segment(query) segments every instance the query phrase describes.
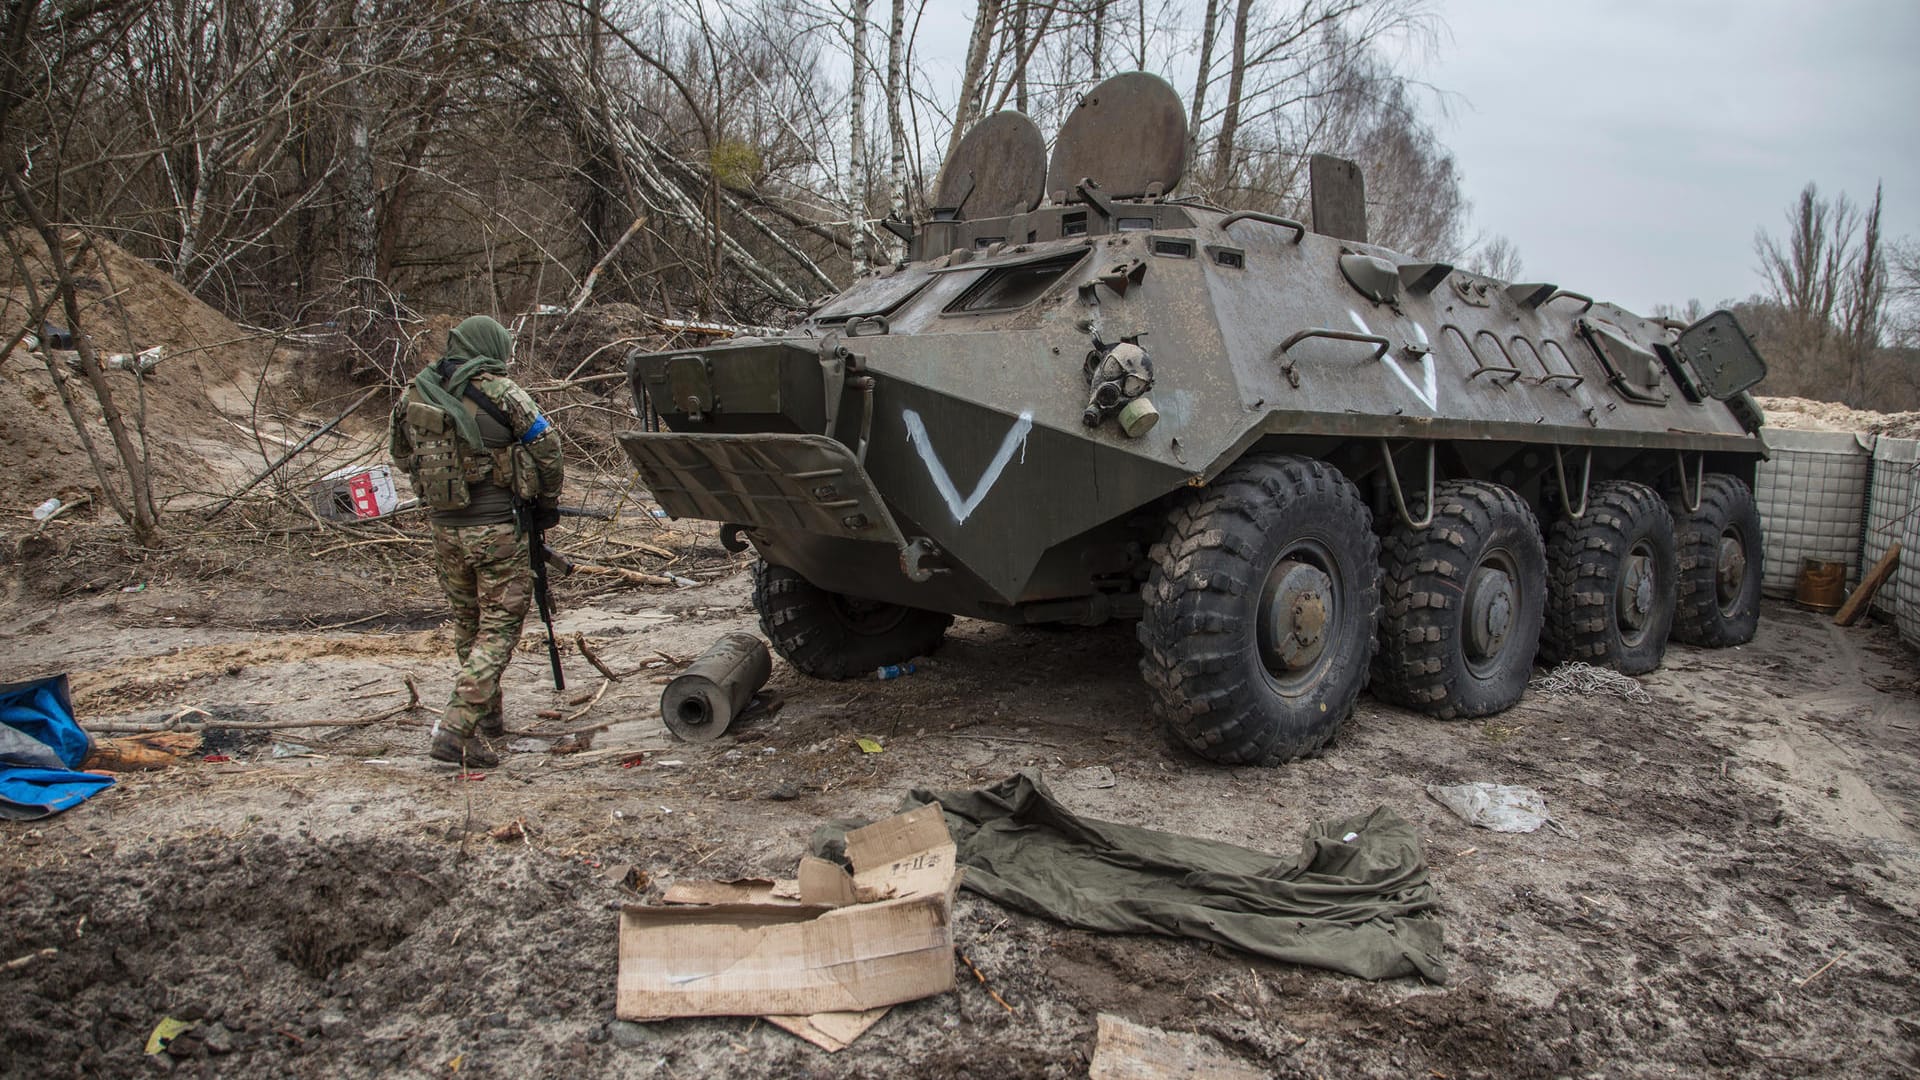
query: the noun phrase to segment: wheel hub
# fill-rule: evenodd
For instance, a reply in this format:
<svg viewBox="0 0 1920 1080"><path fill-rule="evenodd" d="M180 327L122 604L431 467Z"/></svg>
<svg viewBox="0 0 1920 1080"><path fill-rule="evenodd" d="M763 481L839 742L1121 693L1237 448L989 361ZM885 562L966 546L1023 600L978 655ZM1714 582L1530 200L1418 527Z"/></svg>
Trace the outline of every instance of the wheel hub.
<svg viewBox="0 0 1920 1080"><path fill-rule="evenodd" d="M1333 581L1324 571L1304 562L1286 560L1278 564L1270 576L1261 604L1261 638L1263 658L1270 670L1277 674L1299 672L1313 667L1325 652L1327 628L1333 620Z"/></svg>
<svg viewBox="0 0 1920 1080"><path fill-rule="evenodd" d="M1502 569L1481 565L1471 575L1466 593L1466 630L1470 654L1477 658L1488 658L1499 654L1513 625L1513 615L1517 600L1513 577Z"/></svg>
<svg viewBox="0 0 1920 1080"><path fill-rule="evenodd" d="M1719 602L1724 610L1738 600L1745 577L1747 560L1743 544L1737 535L1730 531L1722 534L1719 547L1716 578L1716 589Z"/></svg>
<svg viewBox="0 0 1920 1080"><path fill-rule="evenodd" d="M1636 551L1625 562L1617 596L1617 606L1621 623L1633 630L1643 629L1649 620L1654 600L1654 578L1653 561L1650 555Z"/></svg>

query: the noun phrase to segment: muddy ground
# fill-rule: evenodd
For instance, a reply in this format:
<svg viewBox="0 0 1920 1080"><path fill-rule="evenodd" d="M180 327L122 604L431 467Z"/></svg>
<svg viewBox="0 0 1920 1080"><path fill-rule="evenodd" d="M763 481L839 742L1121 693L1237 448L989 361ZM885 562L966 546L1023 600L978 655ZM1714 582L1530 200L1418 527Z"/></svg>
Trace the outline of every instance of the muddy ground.
<svg viewBox="0 0 1920 1080"><path fill-rule="evenodd" d="M507 680L512 724L547 729L612 722L582 754L554 755L535 742L478 781L424 757L426 709L369 727L213 733L203 752L231 759L127 776L111 791L53 820L0 825L0 962L31 957L0 973L0 1074L12 1075L973 1077L1086 1076L1098 1013L1211 1036L1229 1053L1278 1076L1890 1076L1920 1074L1920 663L1889 636L1773 605L1753 645L1715 653L1674 645L1643 706L1606 696L1539 696L1488 722L1439 723L1366 699L1327 754L1277 769L1216 768L1168 748L1147 715L1128 626L1065 634L961 621L930 665L900 681L812 682L775 663L785 709L706 745L674 743L655 717L661 674L726 630L755 626L743 573L681 590L570 582L559 624L626 675L592 703L568 704L603 680L571 651L569 696L544 688L544 649L523 647ZM751 1018L631 1025L613 1020L619 870L637 866L651 896L676 879L789 874L811 831L827 819L888 813L910 787L975 786L1039 767L1069 804L1087 814L1291 853L1309 822L1387 805L1421 829L1445 919L1450 984L1371 983L1192 943L1071 931L961 893L957 943L986 979L893 1011L850 1050L832 1056ZM0 634L0 681L67 671L86 722L158 722L190 705L229 721L366 717L404 702L408 674L429 704L443 700L452 676L438 599L373 563L287 565L216 552L162 571L134 563L69 576L57 590L18 589ZM1564 830L1505 836L1467 827L1424 794L1425 785L1475 779L1539 787ZM155 1021L170 1015L200 1024L176 1056L141 1053ZM533 711L557 707L580 718L540 722Z"/></svg>

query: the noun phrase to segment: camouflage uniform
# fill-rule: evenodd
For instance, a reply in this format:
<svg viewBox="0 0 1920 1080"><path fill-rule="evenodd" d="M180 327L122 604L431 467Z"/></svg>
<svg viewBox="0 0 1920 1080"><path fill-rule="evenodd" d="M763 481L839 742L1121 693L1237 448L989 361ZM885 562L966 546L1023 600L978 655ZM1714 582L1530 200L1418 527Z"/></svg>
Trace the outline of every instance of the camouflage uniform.
<svg viewBox="0 0 1920 1080"><path fill-rule="evenodd" d="M434 564L437 577L452 609L455 650L461 666L441 723L458 735L469 736L478 728L505 728L499 677L504 672L519 637L533 594L528 539L511 524L434 527Z"/></svg>
<svg viewBox="0 0 1920 1080"><path fill-rule="evenodd" d="M499 681L516 645L534 592L528 540L515 521L515 498L530 499L552 511L564 481L559 436L528 395L502 373L511 338L493 320L477 317L463 322L450 339L449 353L459 341L462 352L500 360L492 369L471 375L470 383L510 424L505 427L487 410L458 394L484 445L486 452L470 451L481 479L468 479L468 504L458 509L435 509L432 516L434 570L452 610L455 648L461 667L441 720L435 727L433 753L437 758L492 765L493 754L473 743L474 733L499 734L505 729ZM408 388L395 408L390 438L393 459L414 478L415 491L423 490L417 473L413 438L405 418L409 403L420 398L418 385ZM454 359L443 359L436 369L445 380L456 367ZM462 334L477 323L485 333Z"/></svg>

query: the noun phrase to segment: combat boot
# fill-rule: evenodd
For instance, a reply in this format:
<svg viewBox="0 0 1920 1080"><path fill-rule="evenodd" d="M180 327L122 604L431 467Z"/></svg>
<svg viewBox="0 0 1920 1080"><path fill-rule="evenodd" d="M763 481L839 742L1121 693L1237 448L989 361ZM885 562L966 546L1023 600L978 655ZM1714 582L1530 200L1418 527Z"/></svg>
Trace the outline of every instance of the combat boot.
<svg viewBox="0 0 1920 1080"><path fill-rule="evenodd" d="M490 738L496 738L505 735L507 731L502 704L496 699L490 709L478 722L477 730L480 735Z"/></svg>
<svg viewBox="0 0 1920 1080"><path fill-rule="evenodd" d="M489 769L499 766L499 759L481 739L470 735L465 736L450 730L443 729L434 735L429 754L434 759L471 768Z"/></svg>

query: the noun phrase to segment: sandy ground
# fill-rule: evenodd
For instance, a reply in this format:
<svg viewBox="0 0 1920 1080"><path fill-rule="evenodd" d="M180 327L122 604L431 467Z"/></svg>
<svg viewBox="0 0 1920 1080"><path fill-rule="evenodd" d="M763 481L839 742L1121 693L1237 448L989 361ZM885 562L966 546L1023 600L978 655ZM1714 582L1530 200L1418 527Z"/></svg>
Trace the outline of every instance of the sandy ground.
<svg viewBox="0 0 1920 1080"><path fill-rule="evenodd" d="M1753 645L1717 653L1673 646L1642 707L1611 697L1539 697L1487 722L1440 723L1367 700L1325 755L1272 770L1215 768L1169 748L1147 718L1129 626L1061 634L962 621L929 666L901 681L813 682L775 662L785 709L707 744L675 743L656 718L660 673L730 629L755 627L744 574L694 589L603 591L565 606L560 635L582 634L623 678L568 727L612 722L583 754L519 752L480 782L424 757L426 709L374 727L215 734L205 750L232 759L134 775L79 809L40 823L0 825L1 960L57 949L0 975L0 1075L625 1076L1084 1077L1100 1012L1211 1037L1228 1053L1277 1076L1890 1076L1920 1073L1920 664L1888 635L1772 605ZM1023 767L1040 768L1070 805L1091 815L1292 853L1309 822L1388 805L1422 830L1445 918L1450 985L1366 982L1192 943L1071 931L961 893L957 939L1006 1008L963 968L956 991L897 1008L852 1049L831 1056L751 1018L624 1024L613 1019L618 870L639 867L651 896L676 879L789 874L812 829L828 819L888 813L909 788L984 785ZM0 680L68 671L85 721L154 721L190 705L234 721L365 717L403 702L407 674L433 704L452 678L437 602L417 591L381 599L377 582L316 597L181 583L18 606L0 637ZM1564 830L1505 836L1467 827L1424 794L1425 785L1474 779L1539 787ZM545 654L531 638L508 677L511 722L520 729L603 680L572 654L568 696L543 686ZM184 1060L142 1056L145 1036L164 1015L200 1020L201 1046ZM883 753L860 753L855 736L879 739Z"/></svg>

